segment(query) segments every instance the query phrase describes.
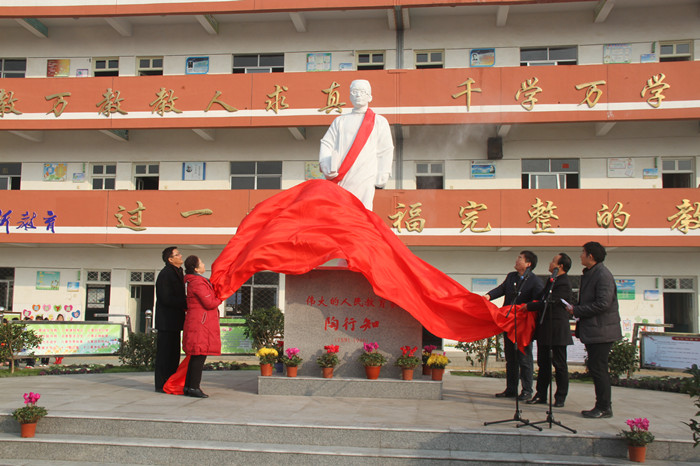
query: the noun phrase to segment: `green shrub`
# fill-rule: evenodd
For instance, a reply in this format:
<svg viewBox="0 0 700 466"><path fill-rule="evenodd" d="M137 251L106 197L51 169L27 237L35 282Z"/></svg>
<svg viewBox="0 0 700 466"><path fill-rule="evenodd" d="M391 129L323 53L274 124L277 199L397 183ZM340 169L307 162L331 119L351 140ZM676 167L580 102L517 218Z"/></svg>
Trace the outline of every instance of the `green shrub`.
<svg viewBox="0 0 700 466"><path fill-rule="evenodd" d="M618 381L623 374L626 374L628 379L634 371L637 370L639 360L637 354L637 349L636 345L624 339L619 341L614 342L609 357L609 372L613 381Z"/></svg>
<svg viewBox="0 0 700 466"><path fill-rule="evenodd" d="M149 370L153 369L155 360L156 350L156 332L150 333L132 333L127 341L125 341L120 349L117 353L118 358L123 365L127 365L135 367L143 367Z"/></svg>
<svg viewBox="0 0 700 466"><path fill-rule="evenodd" d="M284 316L280 309L274 306L269 308L264 308L254 309L251 314L245 316L244 331L246 338L252 339L254 348L258 349L266 347L273 348L277 339L282 338L284 331Z"/></svg>
<svg viewBox="0 0 700 466"><path fill-rule="evenodd" d="M42 342L42 337L36 335L34 331L28 328L25 324L11 322L0 324L0 360L6 360L10 362L11 373L14 373L16 354L23 350L27 350L32 354L32 350L38 346Z"/></svg>
<svg viewBox="0 0 700 466"><path fill-rule="evenodd" d="M497 355L501 351L500 340L497 336L472 342L459 342L455 347L456 349L460 349L465 352L466 361L470 363L473 367L477 361L480 364L482 376L486 374L488 366L488 361L489 355L492 349L495 349Z"/></svg>
<svg viewBox="0 0 700 466"><path fill-rule="evenodd" d="M697 408L700 408L700 370L696 364L693 364L692 367L684 372L692 375L692 377L683 381L683 390L695 399L694 403ZM684 423L689 426L693 435L694 447L700 446L700 421L691 418L688 423ZM700 410L694 415L696 416L700 416Z"/></svg>

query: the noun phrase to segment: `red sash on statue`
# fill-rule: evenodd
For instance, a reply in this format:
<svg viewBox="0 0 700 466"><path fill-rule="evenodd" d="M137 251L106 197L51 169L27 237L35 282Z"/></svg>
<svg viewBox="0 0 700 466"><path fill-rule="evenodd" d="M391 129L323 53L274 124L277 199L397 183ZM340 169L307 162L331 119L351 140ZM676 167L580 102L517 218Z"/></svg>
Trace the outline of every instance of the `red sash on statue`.
<svg viewBox="0 0 700 466"><path fill-rule="evenodd" d="M375 117L375 113L368 107L359 129L353 142L338 171L338 176L329 181L331 181L338 183L342 180L354 163L367 141L374 127Z"/></svg>

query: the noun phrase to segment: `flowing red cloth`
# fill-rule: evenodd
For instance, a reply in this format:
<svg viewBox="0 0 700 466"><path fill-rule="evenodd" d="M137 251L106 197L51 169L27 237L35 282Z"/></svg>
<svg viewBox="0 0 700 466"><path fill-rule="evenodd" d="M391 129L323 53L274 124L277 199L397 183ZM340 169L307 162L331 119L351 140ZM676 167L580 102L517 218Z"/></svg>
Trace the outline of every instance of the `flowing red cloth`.
<svg viewBox="0 0 700 466"><path fill-rule="evenodd" d="M375 213L366 209L354 195L328 180L309 180L259 203L241 223L236 233L212 265L211 281L220 299L224 299L231 295L254 273L266 270L288 274L303 274L332 259L346 259L349 270L363 274L377 295L394 303L407 311L432 333L439 337L468 342L490 337L505 330L513 341L513 313L506 319L508 307L500 308L468 290L440 271L414 255ZM530 343L535 323L535 314L518 305L518 344L521 349Z"/></svg>
<svg viewBox="0 0 700 466"><path fill-rule="evenodd" d="M368 108L352 144L341 165L338 171L338 176L332 179L333 183L338 183L342 180L354 163L365 145L374 127L375 117L375 113L369 108Z"/></svg>
<svg viewBox="0 0 700 466"><path fill-rule="evenodd" d="M166 382L163 387L164 392L169 394L180 395L184 395L184 389L188 367L190 358L187 354L178 367L176 371Z"/></svg>

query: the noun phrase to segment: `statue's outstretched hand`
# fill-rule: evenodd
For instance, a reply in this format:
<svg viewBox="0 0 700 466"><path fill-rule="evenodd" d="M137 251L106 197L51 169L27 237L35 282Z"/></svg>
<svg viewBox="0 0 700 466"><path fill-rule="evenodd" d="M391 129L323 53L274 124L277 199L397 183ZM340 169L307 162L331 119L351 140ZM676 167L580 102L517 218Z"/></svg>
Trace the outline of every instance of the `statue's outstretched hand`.
<svg viewBox="0 0 700 466"><path fill-rule="evenodd" d="M332 172L325 174L325 178L331 180L329 179L333 179L338 176L338 172L337 171L333 171L335 172Z"/></svg>
<svg viewBox="0 0 700 466"><path fill-rule="evenodd" d="M386 184L389 178L390 174L388 173L385 173L378 175L376 184L374 185L378 188L383 188Z"/></svg>

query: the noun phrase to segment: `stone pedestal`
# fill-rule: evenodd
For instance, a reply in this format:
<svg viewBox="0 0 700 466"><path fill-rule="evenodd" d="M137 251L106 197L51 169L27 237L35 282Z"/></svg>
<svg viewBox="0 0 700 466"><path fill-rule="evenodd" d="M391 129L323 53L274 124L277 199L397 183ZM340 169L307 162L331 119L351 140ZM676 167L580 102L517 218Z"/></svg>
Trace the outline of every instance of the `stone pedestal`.
<svg viewBox="0 0 700 466"><path fill-rule="evenodd" d="M351 377L365 378L365 371L358 358L363 351L363 343L375 342L379 343L379 351L387 357L388 362L382 369L380 378L400 379L400 368L393 364L402 353L400 348L406 345L419 347L415 354L420 354L422 331L421 324L407 312L394 304L375 295L370 284L361 274L345 270L315 270L306 274L286 277L285 334L285 348L298 347L304 360L298 375L321 377L321 371L315 359L325 352L324 345L337 345L341 347L338 355L341 362L334 371L336 377L346 378Z"/></svg>

